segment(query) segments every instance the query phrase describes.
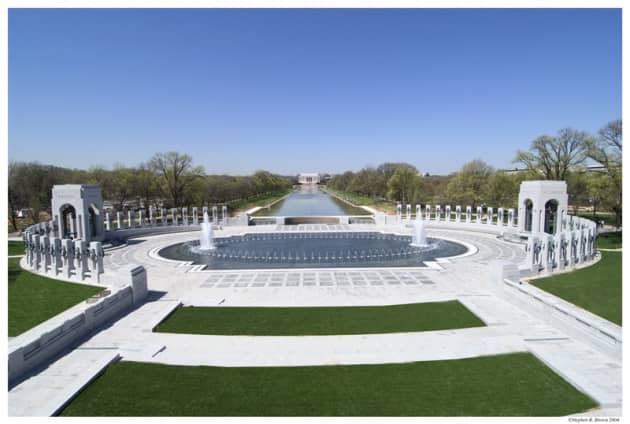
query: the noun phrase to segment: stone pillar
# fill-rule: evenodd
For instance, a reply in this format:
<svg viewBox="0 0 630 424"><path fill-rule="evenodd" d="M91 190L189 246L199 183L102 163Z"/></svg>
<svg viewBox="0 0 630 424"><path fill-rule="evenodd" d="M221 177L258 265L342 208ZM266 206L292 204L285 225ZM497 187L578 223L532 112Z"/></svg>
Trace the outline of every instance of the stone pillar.
<svg viewBox="0 0 630 424"><path fill-rule="evenodd" d="M197 225L199 224L199 220L198 209L197 207L193 207L192 209L192 213L193 225Z"/></svg>
<svg viewBox="0 0 630 424"><path fill-rule="evenodd" d="M151 226L156 226L156 212L153 206L149 206L149 221Z"/></svg>
<svg viewBox="0 0 630 424"><path fill-rule="evenodd" d="M493 222L494 212L492 207L488 207L487 209L486 220L486 224L491 225Z"/></svg>
<svg viewBox="0 0 630 424"><path fill-rule="evenodd" d="M504 225L504 210L501 206L497 211L497 224L498 226L503 227Z"/></svg>
<svg viewBox="0 0 630 424"><path fill-rule="evenodd" d="M74 243L75 258L77 261L77 271L76 276L81 280L85 280L85 275L88 270L88 259L87 242L83 240L75 240Z"/></svg>
<svg viewBox="0 0 630 424"><path fill-rule="evenodd" d="M90 242L90 258L92 263L91 266L91 277L92 281L96 282L100 282L100 274L104 273L103 262L103 258L104 254L101 242Z"/></svg>
<svg viewBox="0 0 630 424"><path fill-rule="evenodd" d="M128 271L130 279L130 285L132 292L133 305L137 305L141 303L146 299L148 293L147 282L147 278L146 271L143 266L132 265L128 265L125 269L121 270L123 273Z"/></svg>
<svg viewBox="0 0 630 424"><path fill-rule="evenodd" d="M400 223L402 219L402 206L399 202L396 207L396 219L397 223Z"/></svg>
<svg viewBox="0 0 630 424"><path fill-rule="evenodd" d="M53 259L53 265L52 270L54 275L59 275L60 269L63 265L62 258L62 252L61 239L55 237L51 239L51 247Z"/></svg>
<svg viewBox="0 0 630 424"><path fill-rule="evenodd" d="M411 220L411 204L407 204L406 207L406 218L408 221Z"/></svg>
<svg viewBox="0 0 630 424"><path fill-rule="evenodd" d="M112 223L112 218L110 212L106 212L105 217L105 221L106 231L111 231L113 230Z"/></svg>
<svg viewBox="0 0 630 424"><path fill-rule="evenodd" d="M218 210L216 206L213 206L212 209L212 222L216 224L218 221Z"/></svg>
<svg viewBox="0 0 630 424"><path fill-rule="evenodd" d="M565 260L563 256L563 249L564 243L563 245L564 234L562 233L554 236L554 243L555 251L554 253L556 265L558 270L562 270L565 265Z"/></svg>
<svg viewBox="0 0 630 424"><path fill-rule="evenodd" d="M478 206L477 209L477 213L476 222L477 224L481 224L482 222L482 214L483 210L482 207Z"/></svg>
<svg viewBox="0 0 630 424"><path fill-rule="evenodd" d="M47 273L50 269L52 272L52 259L51 250L50 239L47 235L41 236L41 240L42 252L44 258L43 263L43 272Z"/></svg>
<svg viewBox="0 0 630 424"><path fill-rule="evenodd" d="M120 211L119 210L116 214L117 225L117 229L122 229L123 227L123 213Z"/></svg>
<svg viewBox="0 0 630 424"><path fill-rule="evenodd" d="M182 224L185 225L189 225L188 214L188 209L189 208L186 207L182 208Z"/></svg>
<svg viewBox="0 0 630 424"><path fill-rule="evenodd" d="M532 232L540 233L544 232L542 230L542 219L543 221L542 213L544 213L544 208L534 208L532 212Z"/></svg>
<svg viewBox="0 0 630 424"><path fill-rule="evenodd" d="M168 223L167 215L167 211L166 208L161 208L161 221L160 221L162 226L166 226Z"/></svg>
<svg viewBox="0 0 630 424"><path fill-rule="evenodd" d="M421 206L420 204L416 204L416 214L415 212L416 219L419 219L421 216Z"/></svg>
<svg viewBox="0 0 630 424"><path fill-rule="evenodd" d="M427 220L427 221L431 220L431 205L427 204L425 207L425 220Z"/></svg>
<svg viewBox="0 0 630 424"><path fill-rule="evenodd" d="M222 206L222 221L225 222L228 217L228 213L227 206L223 205L225 206Z"/></svg>
<svg viewBox="0 0 630 424"><path fill-rule="evenodd" d="M69 239L61 239L62 272L66 278L70 278L72 270L74 269L74 250L72 241Z"/></svg>
<svg viewBox="0 0 630 424"><path fill-rule="evenodd" d="M572 231L571 232L571 247L572 265L578 264L579 260L579 232L578 230L574 230Z"/></svg>
<svg viewBox="0 0 630 424"><path fill-rule="evenodd" d="M446 205L445 208L445 220L446 222L450 222L451 220L451 207L450 205Z"/></svg>
<svg viewBox="0 0 630 424"><path fill-rule="evenodd" d="M515 211L513 208L509 208L508 211L508 226L512 227L516 226L515 219Z"/></svg>
<svg viewBox="0 0 630 424"><path fill-rule="evenodd" d="M139 210L139 226L142 227L145 225L144 214L144 210L140 209L142 210Z"/></svg>
<svg viewBox="0 0 630 424"><path fill-rule="evenodd" d="M41 244L40 237L42 237L38 234L33 235L34 255L34 266L33 268L37 271L39 271L41 266Z"/></svg>
<svg viewBox="0 0 630 424"><path fill-rule="evenodd" d="M439 222L441 219L441 207L440 205L436 205L435 210L435 220Z"/></svg>
<svg viewBox="0 0 630 424"><path fill-rule="evenodd" d="M206 214L210 214L209 209L209 208L204 206L203 208L202 206L202 216L201 214L200 220L203 220L203 218L205 215Z"/></svg>
<svg viewBox="0 0 630 424"><path fill-rule="evenodd" d="M547 263L548 247L547 239L546 235L543 234L542 233L538 243L540 244L540 254L538 263L539 267L540 270L541 268L546 270L548 267Z"/></svg>
<svg viewBox="0 0 630 424"><path fill-rule="evenodd" d="M83 227L84 229L83 222L83 217L81 214L77 214L76 221L75 229L76 233L75 237L78 238L83 238Z"/></svg>
<svg viewBox="0 0 630 424"><path fill-rule="evenodd" d="M472 221L472 210L471 206L466 206L466 223L471 223Z"/></svg>
<svg viewBox="0 0 630 424"><path fill-rule="evenodd" d="M178 217L178 213L177 208L172 208L171 211L173 218L173 225L177 226L178 225L179 225Z"/></svg>
<svg viewBox="0 0 630 424"><path fill-rule="evenodd" d="M129 209L128 212L128 219L127 228L133 228L134 226L134 211L133 209Z"/></svg>
<svg viewBox="0 0 630 424"><path fill-rule="evenodd" d="M456 205L456 209L455 222L460 223L461 221L461 207L460 205Z"/></svg>
<svg viewBox="0 0 630 424"><path fill-rule="evenodd" d="M589 230L589 259L593 259L595 257L596 251L597 231L596 227L591 227Z"/></svg>
<svg viewBox="0 0 630 424"><path fill-rule="evenodd" d="M33 254L32 256L31 241L31 235L30 231L26 230L23 234L22 236L25 249L25 253L26 263L30 269L32 266L32 260Z"/></svg>
<svg viewBox="0 0 630 424"><path fill-rule="evenodd" d="M557 261L556 252L556 247L555 240L554 236L550 235L546 235L544 238L545 243L547 247L547 250L545 258L546 262L545 265L545 269L552 273Z"/></svg>
<svg viewBox="0 0 630 424"><path fill-rule="evenodd" d="M69 232L71 233L73 237L76 237L77 235L77 224L76 219L77 221L78 217L72 218L72 216L70 216L69 223Z"/></svg>

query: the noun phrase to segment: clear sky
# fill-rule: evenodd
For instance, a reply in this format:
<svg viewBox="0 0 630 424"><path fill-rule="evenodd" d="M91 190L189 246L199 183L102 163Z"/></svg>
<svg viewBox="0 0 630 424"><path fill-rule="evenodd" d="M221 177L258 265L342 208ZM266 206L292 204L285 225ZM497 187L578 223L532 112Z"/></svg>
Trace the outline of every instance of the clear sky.
<svg viewBox="0 0 630 424"><path fill-rule="evenodd" d="M156 152L174 150L188 153L210 173L248 174L260 168L288 175L303 172L339 172L389 161L406 161L431 174L446 174L458 170L465 162L479 157L497 168L509 167L517 149L527 149L534 137L569 126L591 132L621 116L621 15L620 9L508 9L504 10L430 9L296 9L292 10L166 9L14 9L9 11L9 160L31 161L71 167L134 165L147 160Z"/></svg>

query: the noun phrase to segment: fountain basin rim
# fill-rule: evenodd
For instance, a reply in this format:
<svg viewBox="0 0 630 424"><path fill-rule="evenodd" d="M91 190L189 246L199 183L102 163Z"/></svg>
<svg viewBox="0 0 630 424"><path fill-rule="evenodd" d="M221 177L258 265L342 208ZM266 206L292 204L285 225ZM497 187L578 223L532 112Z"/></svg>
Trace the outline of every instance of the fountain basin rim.
<svg viewBox="0 0 630 424"><path fill-rule="evenodd" d="M338 266L334 265L313 267L307 264L297 267L265 267L243 268L212 268L196 269L195 272L240 272L251 271L264 272L285 271L289 272L302 271L320 271L324 270L339 271L386 269L396 270L425 269L441 269L438 263L448 263L450 259L455 259L473 255L478 252L478 248L474 245L456 238L440 235L432 235L430 239L438 241L442 240L457 244L465 248L463 253L450 256L438 256L427 260L417 266L383 265L382 267L368 266L358 263L353 266ZM215 240L227 239L249 235L280 235L306 233L311 234L360 233L368 233L397 236L410 237L410 235L399 231L375 230L346 230L320 231L263 231L259 232L245 231L233 234L216 237ZM166 243L148 252L150 257L162 261L179 264L186 264L192 266L201 266L203 265L184 259L177 259L161 256L160 251L170 246L195 241L194 237L188 240L183 238L173 243ZM417 246L409 244L413 247L425 247L430 245Z"/></svg>

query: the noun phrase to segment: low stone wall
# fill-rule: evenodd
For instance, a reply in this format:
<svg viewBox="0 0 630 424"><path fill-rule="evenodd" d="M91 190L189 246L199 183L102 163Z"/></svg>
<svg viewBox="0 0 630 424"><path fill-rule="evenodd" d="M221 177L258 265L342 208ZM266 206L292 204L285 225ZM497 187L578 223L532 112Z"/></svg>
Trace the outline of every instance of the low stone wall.
<svg viewBox="0 0 630 424"><path fill-rule="evenodd" d="M561 330L568 335L620 361L622 357L622 333L621 328L572 304L532 286L520 283L518 270L515 264L511 264L501 261L497 261L491 264L492 281L489 288L502 299L518 307L533 316Z"/></svg>
<svg viewBox="0 0 630 424"><path fill-rule="evenodd" d="M118 319L136 306L144 301L147 295L147 279L145 269L141 266L130 265L123 271L129 278L120 286L112 288L106 296L99 298L92 298L58 315L9 341L8 370L9 386L25 377L32 371L55 359L55 357L100 328L105 324Z"/></svg>

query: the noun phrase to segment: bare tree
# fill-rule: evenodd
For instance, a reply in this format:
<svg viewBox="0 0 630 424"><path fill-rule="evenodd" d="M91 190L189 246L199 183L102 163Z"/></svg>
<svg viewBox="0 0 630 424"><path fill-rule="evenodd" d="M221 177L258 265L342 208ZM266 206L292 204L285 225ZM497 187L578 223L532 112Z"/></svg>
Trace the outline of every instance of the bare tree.
<svg viewBox="0 0 630 424"><path fill-rule="evenodd" d="M587 145L588 151L587 153L589 157L608 168L621 166L622 154L622 120L616 120L610 122L598 131L599 138L590 139Z"/></svg>
<svg viewBox="0 0 630 424"><path fill-rule="evenodd" d="M193 160L190 155L177 152L168 152L164 153L156 153L149 162L149 167L162 177L167 194L170 196L173 206L182 206L181 203L185 196L185 192L191 180L202 175L203 175L203 168L193 166Z"/></svg>
<svg viewBox="0 0 630 424"><path fill-rule="evenodd" d="M590 158L603 165L606 169L607 183L611 189L607 200L616 216L616 226L620 228L622 219L622 120L616 120L610 122L598 131L599 138L588 140L587 147L587 154Z"/></svg>
<svg viewBox="0 0 630 424"><path fill-rule="evenodd" d="M556 180L565 180L570 169L584 162L587 155L589 137L587 133L570 128L566 128L559 131L558 136L554 136L543 135L537 138L533 141L529 151L518 151L513 163L523 163L530 171L536 173L542 173L545 179Z"/></svg>

